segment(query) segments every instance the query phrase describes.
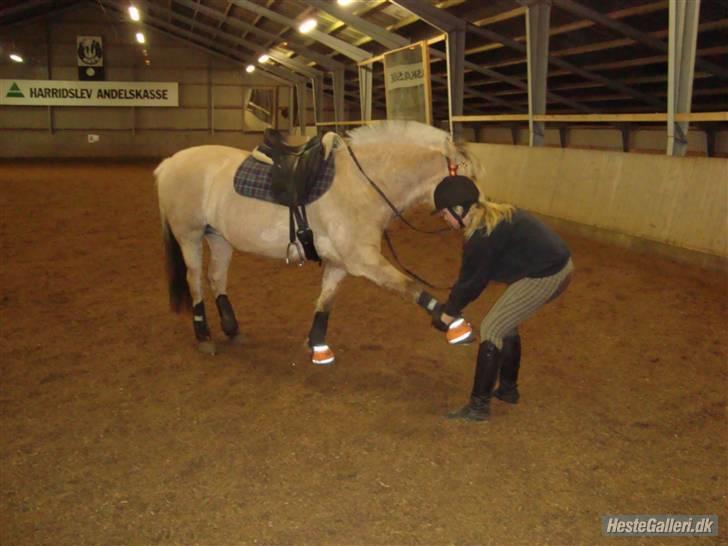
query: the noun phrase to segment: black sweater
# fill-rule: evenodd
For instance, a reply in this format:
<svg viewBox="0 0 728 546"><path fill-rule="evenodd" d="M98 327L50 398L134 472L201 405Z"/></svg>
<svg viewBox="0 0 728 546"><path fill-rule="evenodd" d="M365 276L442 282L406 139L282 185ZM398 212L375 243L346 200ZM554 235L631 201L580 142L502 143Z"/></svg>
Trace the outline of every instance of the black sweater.
<svg viewBox="0 0 728 546"><path fill-rule="evenodd" d="M475 231L464 246L459 278L451 290L449 297L444 307L444 312L451 316L458 316L465 307L480 295L490 281L500 282L510 284L526 277L538 278L550 276L560 271L566 264L570 257L570 251L562 239L553 231L529 213L516 209L510 222L502 219L489 236L483 228Z"/></svg>

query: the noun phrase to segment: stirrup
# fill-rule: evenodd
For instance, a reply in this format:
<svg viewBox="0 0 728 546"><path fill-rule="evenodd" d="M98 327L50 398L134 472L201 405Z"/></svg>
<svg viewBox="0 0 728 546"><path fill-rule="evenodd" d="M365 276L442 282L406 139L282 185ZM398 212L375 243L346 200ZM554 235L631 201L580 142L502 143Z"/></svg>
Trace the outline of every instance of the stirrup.
<svg viewBox="0 0 728 546"><path fill-rule="evenodd" d="M335 357L333 352L328 345L317 345L313 346L312 351L312 363L318 365L329 365L334 363Z"/></svg>
<svg viewBox="0 0 728 546"><path fill-rule="evenodd" d="M287 245L286 252L286 264L290 265L292 261L291 258L291 247L294 247L298 255L298 262L295 264L300 267L304 264L305 258L300 244L297 240L293 242L291 242Z"/></svg>
<svg viewBox="0 0 728 546"><path fill-rule="evenodd" d="M469 343L475 340L475 337L471 324L461 317L455 320L450 324L446 335L448 343L452 345L463 344Z"/></svg>

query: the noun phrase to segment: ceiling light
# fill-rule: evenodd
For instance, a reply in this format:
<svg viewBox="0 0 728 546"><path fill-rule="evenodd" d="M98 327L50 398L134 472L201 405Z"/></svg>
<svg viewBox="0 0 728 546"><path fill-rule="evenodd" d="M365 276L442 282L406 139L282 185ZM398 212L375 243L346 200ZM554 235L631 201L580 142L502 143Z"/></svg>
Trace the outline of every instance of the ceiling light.
<svg viewBox="0 0 728 546"><path fill-rule="evenodd" d="M140 19L140 15L139 11L136 7L132 5L133 6L129 6L128 10L130 18L134 21L139 21Z"/></svg>
<svg viewBox="0 0 728 546"><path fill-rule="evenodd" d="M24 62L24 60L20 55L13 53L9 55L9 57L10 59L15 62L20 63Z"/></svg>
<svg viewBox="0 0 728 546"><path fill-rule="evenodd" d="M245 69L247 73L251 73L255 71L255 66L251 64L248 64Z"/></svg>
<svg viewBox="0 0 728 546"><path fill-rule="evenodd" d="M263 64L269 61L270 60L270 56L267 54L263 54L258 57L258 62L262 64Z"/></svg>
<svg viewBox="0 0 728 546"><path fill-rule="evenodd" d="M347 6L351 4L352 2L352 0L337 0L337 3L341 6Z"/></svg>
<svg viewBox="0 0 728 546"><path fill-rule="evenodd" d="M309 18L302 22L298 28L299 32L305 34L310 32L317 27L317 22L314 18Z"/></svg>
<svg viewBox="0 0 728 546"><path fill-rule="evenodd" d="M136 39L138 43L145 43L145 37L143 33L141 32L137 32L136 35Z"/></svg>

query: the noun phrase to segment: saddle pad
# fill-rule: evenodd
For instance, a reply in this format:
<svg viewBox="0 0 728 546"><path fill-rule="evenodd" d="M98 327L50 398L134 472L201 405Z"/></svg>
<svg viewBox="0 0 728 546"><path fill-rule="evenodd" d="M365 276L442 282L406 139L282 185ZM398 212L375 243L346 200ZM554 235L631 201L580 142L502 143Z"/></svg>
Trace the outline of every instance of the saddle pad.
<svg viewBox="0 0 728 546"><path fill-rule="evenodd" d="M234 176L234 188L239 195L276 203L272 191L272 165L261 162L250 156L240 164ZM317 200L329 189L333 181L335 171L334 164L334 154L331 154L328 160L322 163L318 174L309 194L305 198L303 205L307 205Z"/></svg>

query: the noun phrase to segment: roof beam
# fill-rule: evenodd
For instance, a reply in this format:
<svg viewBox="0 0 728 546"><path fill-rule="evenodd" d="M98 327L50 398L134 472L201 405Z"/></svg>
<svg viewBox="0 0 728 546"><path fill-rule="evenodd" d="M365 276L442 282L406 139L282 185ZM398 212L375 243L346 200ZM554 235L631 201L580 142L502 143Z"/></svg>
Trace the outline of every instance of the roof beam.
<svg viewBox="0 0 728 546"><path fill-rule="evenodd" d="M184 42L192 41L194 46L201 47L211 54L221 56L225 58L229 61L237 62L244 65L246 61L239 57L240 52L215 43L214 47L226 55L222 55L213 49L210 40L203 37L198 34L183 29L163 19L152 16L147 13L142 23L144 25L159 31L159 29L149 24L150 22L167 29L166 33L174 35L180 40L180 36L187 38ZM267 68L262 68L262 72L266 72L266 76L288 85L304 79L291 72L282 73L279 71L267 70ZM127 8L129 6L116 0L98 0L99 3L112 7L123 14ZM204 46L198 44L194 44L194 41L202 42ZM142 0L141 4L146 6L146 2ZM163 9L167 9L156 6L154 8Z"/></svg>
<svg viewBox="0 0 728 546"><path fill-rule="evenodd" d="M280 37L233 17L227 17L219 11L205 6L199 6L199 11L210 17L220 20L228 25L251 33L274 42L282 39ZM324 55L314 52L302 44L291 40L286 40L290 49L300 55L313 61L329 70L335 70L345 67L345 65ZM193 9L196 4L190 0L174 0L179 4Z"/></svg>
<svg viewBox="0 0 728 546"><path fill-rule="evenodd" d="M553 4L560 9L579 16L593 21L601 26L628 37L649 47L658 51L668 53L668 45L662 41L636 29L620 21L616 21L606 16L580 4L572 0L553 0ZM728 70L711 62L701 59L696 61L696 67L710 72L724 79L728 79Z"/></svg>
<svg viewBox="0 0 728 546"><path fill-rule="evenodd" d="M0 18L8 17L15 14L19 12L29 11L37 7L50 3L50 0L31 0L27 1L21 2L13 6L8 7L0 9Z"/></svg>
<svg viewBox="0 0 728 546"><path fill-rule="evenodd" d="M563 59L554 56L555 52L549 52L549 63L574 73L584 78L599 82L606 86L616 90L630 95L652 106L660 109L664 109L666 105L661 101L647 94L609 79L601 75L579 67ZM499 42L505 46L520 52L520 53L527 54L526 46L521 43L493 31L477 27L473 25L468 25L468 31L487 39Z"/></svg>
<svg viewBox="0 0 728 546"><path fill-rule="evenodd" d="M42 20L57 16L62 13L78 8L79 2L74 2L72 3L51 9L46 10L13 22L6 25L8 27L14 27L20 25L26 25L39 20Z"/></svg>
<svg viewBox="0 0 728 546"><path fill-rule="evenodd" d="M389 31L362 18L355 15L349 11L340 8L337 4L326 2L322 0L307 0L307 4L330 14L349 26L367 35L377 42L390 49L396 49L408 45L410 40L398 34Z"/></svg>
<svg viewBox="0 0 728 546"><path fill-rule="evenodd" d="M313 30L306 35L317 41L357 62L364 60L372 56L372 54L349 43L317 30ZM232 0L237 6L287 26L296 27L295 21L283 15L247 0Z"/></svg>
<svg viewBox="0 0 728 546"><path fill-rule="evenodd" d="M241 46L249 50L254 58L250 62L254 64L256 63L258 54L260 53L258 44L230 34L215 27L202 23L198 21L194 21L199 29L204 30L217 35L239 46ZM295 72L298 72L309 78L323 75L320 71L313 69L298 61L290 59L282 53L273 50L269 52L270 57L283 66ZM192 24L193 20L186 16L173 12L162 7L150 4L147 0L139 0L142 5L146 6L147 11L151 7L163 14L188 24ZM270 65L264 65L257 63L261 68L265 69L270 68ZM215 44L214 37L207 40L211 44ZM277 73L271 69L270 72Z"/></svg>
<svg viewBox="0 0 728 546"><path fill-rule="evenodd" d="M393 3L409 11L444 33L448 33L463 28L465 21L438 7L434 6L430 3L419 0L389 0Z"/></svg>

